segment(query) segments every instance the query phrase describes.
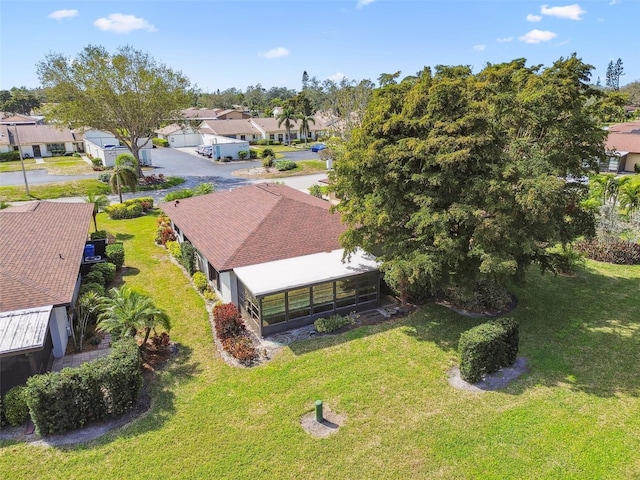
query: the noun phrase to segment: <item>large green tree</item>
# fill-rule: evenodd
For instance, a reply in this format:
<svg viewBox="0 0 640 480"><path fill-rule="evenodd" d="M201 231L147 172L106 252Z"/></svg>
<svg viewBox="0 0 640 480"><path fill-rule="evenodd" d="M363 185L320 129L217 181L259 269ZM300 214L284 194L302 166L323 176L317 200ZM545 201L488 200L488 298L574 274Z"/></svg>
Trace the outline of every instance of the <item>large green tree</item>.
<svg viewBox="0 0 640 480"><path fill-rule="evenodd" d="M431 293L453 284L468 290L483 282L502 287L508 279L521 278L532 261L549 267L548 245L569 241L582 230L593 230L593 216L580 208L585 194L581 184L565 182L566 174L582 175L583 163L602 155L605 134L594 117L599 93L588 84L591 68L574 55L547 68L525 66L525 59L489 66L474 75L469 67L438 66L396 83L395 77L374 92L360 128L356 128L336 162L332 176L334 189L341 201L336 207L349 227L341 239L348 254L359 247L378 255L387 278L405 297L412 286Z"/></svg>
<svg viewBox="0 0 640 480"><path fill-rule="evenodd" d="M190 81L183 75L158 62L148 54L129 46L120 47L114 54L108 53L103 46L88 45L74 60L57 53L48 54L37 66L37 74L46 92L48 101L55 104L50 113L51 119L72 127L100 129L112 133L123 144L127 146L139 162L139 151L149 141L154 131L169 119L179 118L180 110L189 106L192 99ZM138 166L139 177L143 173Z"/></svg>

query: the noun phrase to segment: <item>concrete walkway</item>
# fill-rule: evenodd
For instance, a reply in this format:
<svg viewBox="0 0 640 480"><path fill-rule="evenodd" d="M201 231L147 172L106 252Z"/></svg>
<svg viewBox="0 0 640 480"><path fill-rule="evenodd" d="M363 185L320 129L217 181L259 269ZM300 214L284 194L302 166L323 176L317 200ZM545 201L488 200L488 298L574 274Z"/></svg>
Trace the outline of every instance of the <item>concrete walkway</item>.
<svg viewBox="0 0 640 480"><path fill-rule="evenodd" d="M86 362L90 362L110 354L111 350L111 338L110 334L106 334L95 350L79 353L66 355L60 358L54 359L51 371L58 372L67 367L73 368L77 367Z"/></svg>

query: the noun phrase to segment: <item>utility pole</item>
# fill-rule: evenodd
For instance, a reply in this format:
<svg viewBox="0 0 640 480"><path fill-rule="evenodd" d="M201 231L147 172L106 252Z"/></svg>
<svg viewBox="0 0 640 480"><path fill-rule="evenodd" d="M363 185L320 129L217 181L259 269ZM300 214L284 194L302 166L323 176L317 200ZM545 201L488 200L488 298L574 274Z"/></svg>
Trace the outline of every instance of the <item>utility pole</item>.
<svg viewBox="0 0 640 480"><path fill-rule="evenodd" d="M25 167L24 164L24 160L21 148L18 132L17 124L13 123L14 131L18 148L21 165L26 190L26 194L29 198L30 194Z"/></svg>

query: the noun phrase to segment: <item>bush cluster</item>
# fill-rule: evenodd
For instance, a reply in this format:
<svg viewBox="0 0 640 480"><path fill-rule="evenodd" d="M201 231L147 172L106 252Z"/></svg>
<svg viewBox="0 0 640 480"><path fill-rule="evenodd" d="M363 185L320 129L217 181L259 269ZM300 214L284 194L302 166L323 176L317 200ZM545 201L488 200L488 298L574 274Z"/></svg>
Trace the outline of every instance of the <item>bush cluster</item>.
<svg viewBox="0 0 640 480"><path fill-rule="evenodd" d="M190 189L180 189L182 190L178 190L168 193L163 200L167 202L186 198L194 197L194 191Z"/></svg>
<svg viewBox="0 0 640 480"><path fill-rule="evenodd" d="M258 356L257 351L248 335L246 327L236 306L232 303L216 305L213 310L215 330L218 338L222 344L224 350L231 354L235 358L242 363L249 366Z"/></svg>
<svg viewBox="0 0 640 480"><path fill-rule="evenodd" d="M208 281L205 274L203 272L197 271L193 274L192 278L195 286L200 293L203 293L208 286Z"/></svg>
<svg viewBox="0 0 640 480"><path fill-rule="evenodd" d="M181 253L180 262L187 271L189 276L193 275L196 269L196 263L195 248L190 242L186 241L181 244Z"/></svg>
<svg viewBox="0 0 640 480"><path fill-rule="evenodd" d="M90 235L90 239L93 240L100 240L104 239L106 240L108 236L108 232L105 230L97 230L99 231L91 232Z"/></svg>
<svg viewBox="0 0 640 480"><path fill-rule="evenodd" d="M0 162L2 162L15 161L20 160L20 155L18 151L17 150L15 151L1 152L0 155Z"/></svg>
<svg viewBox="0 0 640 480"><path fill-rule="evenodd" d="M30 377L26 389L27 403L34 423L39 434L44 435L61 432L78 428L92 421L103 420L108 417L118 415L132 408L137 400L142 384L141 366L138 347L133 339L127 339L114 343L110 356L84 364L79 367Z"/></svg>
<svg viewBox="0 0 640 480"><path fill-rule="evenodd" d="M481 324L463 333L459 340L460 370L461 376L466 382L474 383L480 380L486 375L494 372L503 367L512 365L516 360L519 344L519 330L517 321L511 318L505 318Z"/></svg>
<svg viewBox="0 0 640 480"><path fill-rule="evenodd" d="M266 139L261 139L257 141L254 143L261 146L264 145L280 145L280 142L274 140Z"/></svg>
<svg viewBox="0 0 640 480"><path fill-rule="evenodd" d="M97 178L98 180L99 181L106 184L109 184L111 176L111 173L107 172L106 172L99 174Z"/></svg>
<svg viewBox="0 0 640 480"><path fill-rule="evenodd" d="M270 156L263 158L262 162L262 166L265 168L269 168L273 166L274 164L274 157Z"/></svg>
<svg viewBox="0 0 640 480"><path fill-rule="evenodd" d="M297 163L293 161L287 160L282 160L275 162L275 168L279 171L286 171L295 169L297 167Z"/></svg>
<svg viewBox="0 0 640 480"><path fill-rule="evenodd" d="M327 318L320 318L315 321L314 325L317 331L321 333L327 333L332 332L341 328L351 323L351 318L348 316L343 317L337 314L334 314Z"/></svg>
<svg viewBox="0 0 640 480"><path fill-rule="evenodd" d="M261 157L262 158L275 157L275 154L273 149L269 148L266 148L262 150L260 155Z"/></svg>
<svg viewBox="0 0 640 480"><path fill-rule="evenodd" d="M11 388L5 395L4 400L4 416L8 424L15 427L20 426L26 422L29 417L29 409L27 404L26 387L22 385Z"/></svg>
<svg viewBox="0 0 640 480"><path fill-rule="evenodd" d="M104 283L102 284L106 287L114 281L116 270L116 265L112 263L107 262L103 263L94 264L91 268L87 277L92 274L96 273L100 274L103 278Z"/></svg>
<svg viewBox="0 0 640 480"><path fill-rule="evenodd" d="M242 160L246 159L249 155L249 151L243 150L238 152L238 157L241 161Z"/></svg>
<svg viewBox="0 0 640 480"><path fill-rule="evenodd" d="M603 262L622 265L635 265L640 264L640 244L633 242L611 237L603 237L589 240L580 240L575 243L576 250L583 253L590 259Z"/></svg>
<svg viewBox="0 0 640 480"><path fill-rule="evenodd" d="M125 258L125 254L124 247L122 243L114 243L106 246L105 253L109 262L114 264L118 271L124 264Z"/></svg>
<svg viewBox="0 0 640 480"><path fill-rule="evenodd" d="M181 247L178 241L167 241L165 245L167 249L172 256L178 260L182 259L181 258Z"/></svg>
<svg viewBox="0 0 640 480"><path fill-rule="evenodd" d="M155 242L164 246L170 241L175 241L176 237L175 233L171 226L171 222L168 216L164 215L158 216L157 223L158 227L156 233Z"/></svg>
<svg viewBox="0 0 640 480"><path fill-rule="evenodd" d="M153 138L152 139L152 144L156 146L165 147L169 147L169 142L168 140L155 137Z"/></svg>
<svg viewBox="0 0 640 480"><path fill-rule="evenodd" d="M83 282L79 289L79 297L89 292L93 291L97 295L101 297L105 296L105 288L103 284L93 281L95 282Z"/></svg>

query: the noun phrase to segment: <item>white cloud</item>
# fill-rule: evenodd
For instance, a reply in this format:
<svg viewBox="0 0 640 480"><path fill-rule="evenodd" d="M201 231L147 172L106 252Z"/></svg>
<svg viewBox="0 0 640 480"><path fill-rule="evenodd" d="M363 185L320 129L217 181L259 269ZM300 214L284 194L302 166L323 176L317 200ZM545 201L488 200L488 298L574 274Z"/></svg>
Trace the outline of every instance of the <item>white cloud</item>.
<svg viewBox="0 0 640 480"><path fill-rule="evenodd" d="M607 4L611 6L618 4L619 4L619 0L612 0Z"/></svg>
<svg viewBox="0 0 640 480"><path fill-rule="evenodd" d="M544 15L574 20L581 20L581 16L587 12L577 4L567 5L569 6L557 7L549 7L546 5L541 6L541 13Z"/></svg>
<svg viewBox="0 0 640 480"><path fill-rule="evenodd" d="M58 10L53 12L48 15L48 18L50 18L58 20L75 17L79 14L78 10L72 9L64 9L62 10Z"/></svg>
<svg viewBox="0 0 640 480"><path fill-rule="evenodd" d="M528 14L526 18L527 21L532 22L538 22L542 20L542 16L538 15Z"/></svg>
<svg viewBox="0 0 640 480"><path fill-rule="evenodd" d="M486 45L484 44L477 44L479 45L475 45L471 48L475 51L479 51L480 52L485 50L486 49Z"/></svg>
<svg viewBox="0 0 640 480"><path fill-rule="evenodd" d="M535 29L528 32L523 36L519 37L519 40L531 44L537 44L543 42L550 41L558 35L556 33L549 31L544 31Z"/></svg>
<svg viewBox="0 0 640 480"><path fill-rule="evenodd" d="M499 43L507 43L512 41L513 40L513 36L511 36L507 37L498 38L495 40Z"/></svg>
<svg viewBox="0 0 640 480"><path fill-rule="evenodd" d="M94 26L101 30L117 33L128 33L135 30L145 30L149 32L154 32L158 30L146 20L132 15L128 15L117 13L109 15L107 18L100 18L94 21Z"/></svg>
<svg viewBox="0 0 640 480"><path fill-rule="evenodd" d="M261 56L270 59L278 58L282 57L287 56L290 54L289 50L283 47L278 47L276 48L275 48L259 54Z"/></svg>
<svg viewBox="0 0 640 480"><path fill-rule="evenodd" d="M328 79L333 81L335 82L339 82L343 79L348 77L347 76L341 72L336 72L336 73L328 77Z"/></svg>
<svg viewBox="0 0 640 480"><path fill-rule="evenodd" d="M361 8L370 4L374 2L376 0L358 0L356 8Z"/></svg>

